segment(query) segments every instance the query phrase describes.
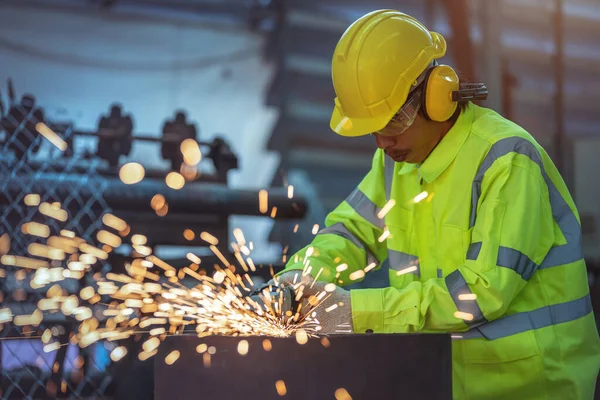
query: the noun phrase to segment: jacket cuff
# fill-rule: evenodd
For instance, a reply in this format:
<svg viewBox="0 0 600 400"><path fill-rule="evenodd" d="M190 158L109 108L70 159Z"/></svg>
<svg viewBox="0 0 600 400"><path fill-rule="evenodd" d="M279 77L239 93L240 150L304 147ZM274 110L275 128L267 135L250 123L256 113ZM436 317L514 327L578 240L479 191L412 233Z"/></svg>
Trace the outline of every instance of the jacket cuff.
<svg viewBox="0 0 600 400"><path fill-rule="evenodd" d="M363 333L379 333L384 331L384 325L383 289L358 289L350 291L352 312L353 331L358 334Z"/></svg>

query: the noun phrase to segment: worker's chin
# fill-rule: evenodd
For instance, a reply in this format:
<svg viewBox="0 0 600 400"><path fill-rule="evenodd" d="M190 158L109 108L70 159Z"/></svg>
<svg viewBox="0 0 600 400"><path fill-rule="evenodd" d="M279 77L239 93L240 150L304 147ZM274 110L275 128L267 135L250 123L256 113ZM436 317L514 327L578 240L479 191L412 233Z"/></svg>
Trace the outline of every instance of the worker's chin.
<svg viewBox="0 0 600 400"><path fill-rule="evenodd" d="M393 151L386 151L386 154L392 159L396 162L410 162L409 160L411 155L411 151L395 151L391 150Z"/></svg>
<svg viewBox="0 0 600 400"><path fill-rule="evenodd" d="M397 152L389 152L388 155L390 158L396 162L410 162L409 159L410 161L411 152L409 151L401 151Z"/></svg>

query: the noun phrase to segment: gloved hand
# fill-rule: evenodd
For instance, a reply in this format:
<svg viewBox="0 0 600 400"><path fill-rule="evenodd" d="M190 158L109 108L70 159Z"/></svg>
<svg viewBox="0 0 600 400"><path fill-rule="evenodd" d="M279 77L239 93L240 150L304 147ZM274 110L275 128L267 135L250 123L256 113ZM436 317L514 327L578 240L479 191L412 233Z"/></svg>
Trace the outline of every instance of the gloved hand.
<svg viewBox="0 0 600 400"><path fill-rule="evenodd" d="M281 275L276 279L282 284L293 285L297 295L302 301L302 312L311 314L311 319L318 321L317 334L337 334L352 333L352 321L351 300L350 291L345 290L331 283L317 282L309 275L302 276L300 271L290 271ZM312 317L313 311L316 315Z"/></svg>
<svg viewBox="0 0 600 400"><path fill-rule="evenodd" d="M301 300L300 296L296 301L296 293L295 289L303 284L312 283L312 277L308 275L302 276L302 271L292 270L284 273L279 277L270 280L264 284L255 287L249 296L250 300L249 303L254 309L259 308L263 311L286 315L292 315L297 312L298 304ZM265 291L270 293L265 295ZM289 312L293 314L286 314Z"/></svg>
<svg viewBox="0 0 600 400"><path fill-rule="evenodd" d="M311 284L314 280L312 276L308 274L302 276L302 270L291 270L283 273L279 276L270 280L268 283L275 285L277 283L285 285L294 286L297 288L302 284Z"/></svg>

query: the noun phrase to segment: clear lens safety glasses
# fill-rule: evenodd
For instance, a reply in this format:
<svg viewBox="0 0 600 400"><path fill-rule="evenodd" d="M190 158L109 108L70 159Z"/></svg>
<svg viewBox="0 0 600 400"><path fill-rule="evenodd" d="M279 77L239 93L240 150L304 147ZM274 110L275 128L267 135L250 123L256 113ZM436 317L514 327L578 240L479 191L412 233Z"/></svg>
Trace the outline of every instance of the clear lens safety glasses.
<svg viewBox="0 0 600 400"><path fill-rule="evenodd" d="M422 95L422 90L419 86L410 94L408 99L400 109L383 129L376 133L383 136L396 136L403 133L413 124L415 120L421 105Z"/></svg>

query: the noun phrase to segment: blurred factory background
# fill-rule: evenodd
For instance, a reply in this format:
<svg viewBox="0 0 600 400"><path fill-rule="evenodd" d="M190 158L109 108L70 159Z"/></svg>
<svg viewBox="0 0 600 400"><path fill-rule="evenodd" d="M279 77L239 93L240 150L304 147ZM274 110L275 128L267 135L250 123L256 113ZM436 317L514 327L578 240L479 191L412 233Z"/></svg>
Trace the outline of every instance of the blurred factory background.
<svg viewBox="0 0 600 400"><path fill-rule="evenodd" d="M104 213L110 212L126 220L134 232L145 235L154 253L178 266L188 265L187 252L198 254L207 273L215 259L200 233L209 231L226 251L234 229L240 227L251 246L255 264L281 269L286 258L311 240L328 213L351 192L370 166L376 142L370 138L342 138L329 131L329 119L334 96L330 75L331 54L340 35L357 17L377 8L394 8L420 19L432 30L443 34L449 43L449 52L443 61L454 66L466 80L485 81L491 93L485 104L523 126L546 148L563 174L579 208L595 306L600 299L600 180L595 178L600 162L600 5L592 0L229 0L4 0L0 2L0 92L2 96L2 151L0 155L1 234L8 233L12 238L11 251L27 251L20 224L32 216L23 204L26 193L39 193L44 201L60 201L70 216L68 229L93 240ZM72 347L45 354L38 338L25 341L1 341L0 399L53 397L85 398L134 396L113 377L115 371L102 344L83 352ZM23 283L4 275L1 285L3 305L25 309L39 298L34 292L8 296ZM182 168L181 144L186 138L198 141L203 161ZM146 176L137 184L123 184L118 175L126 163L140 163ZM126 247L93 271L122 270L134 249ZM384 268L359 286L386 286ZM65 141L51 142L39 135L39 121ZM142 381L142 367L119 372ZM3 329L1 338L18 337L24 331ZM260 190L268 190L268 209L262 210ZM44 320L44 326L69 326L65 321ZM256 272L267 280L267 267Z"/></svg>

